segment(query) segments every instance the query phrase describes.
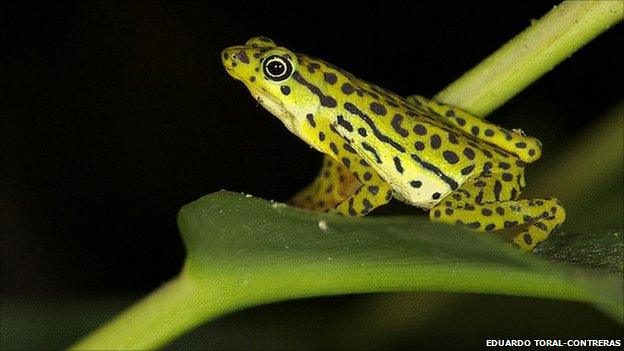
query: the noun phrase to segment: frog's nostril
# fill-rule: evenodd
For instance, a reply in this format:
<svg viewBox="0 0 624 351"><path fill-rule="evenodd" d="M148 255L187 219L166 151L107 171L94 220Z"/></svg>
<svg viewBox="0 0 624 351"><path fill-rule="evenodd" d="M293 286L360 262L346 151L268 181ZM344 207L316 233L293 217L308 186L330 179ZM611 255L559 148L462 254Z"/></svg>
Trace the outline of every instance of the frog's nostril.
<svg viewBox="0 0 624 351"><path fill-rule="evenodd" d="M231 52L224 53L223 57L225 62L231 60L232 63L235 63L241 60L237 54L238 53L233 53L230 51Z"/></svg>
<svg viewBox="0 0 624 351"><path fill-rule="evenodd" d="M249 64L250 62L249 58L247 54L244 50L239 50L232 54L232 59L243 64Z"/></svg>

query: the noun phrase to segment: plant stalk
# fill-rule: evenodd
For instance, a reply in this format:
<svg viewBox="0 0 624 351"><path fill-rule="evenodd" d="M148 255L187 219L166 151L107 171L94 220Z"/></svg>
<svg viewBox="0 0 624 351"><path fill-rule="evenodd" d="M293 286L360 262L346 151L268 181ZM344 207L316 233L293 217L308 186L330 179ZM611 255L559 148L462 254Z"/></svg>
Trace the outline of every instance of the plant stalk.
<svg viewBox="0 0 624 351"><path fill-rule="evenodd" d="M227 312L227 304L222 303L217 296L208 296L206 287L199 288L194 279L182 272L179 276L168 282L146 297L77 343L71 346L69 350L144 350L157 348L209 319L215 318Z"/></svg>
<svg viewBox="0 0 624 351"><path fill-rule="evenodd" d="M433 99L463 109L483 118L496 109L596 37L619 22L624 18L624 8L622 1L566 0L554 8L540 19L532 22L530 26L476 66L437 94Z"/></svg>

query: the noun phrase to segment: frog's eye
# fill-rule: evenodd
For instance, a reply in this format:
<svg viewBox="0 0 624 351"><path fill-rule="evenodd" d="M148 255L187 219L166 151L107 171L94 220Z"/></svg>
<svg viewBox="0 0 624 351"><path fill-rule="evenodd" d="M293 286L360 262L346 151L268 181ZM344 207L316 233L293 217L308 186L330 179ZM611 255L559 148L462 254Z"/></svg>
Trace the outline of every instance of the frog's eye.
<svg viewBox="0 0 624 351"><path fill-rule="evenodd" d="M282 81L288 78L292 72L292 65L290 61L285 57L276 55L273 55L266 58L263 63L263 71L266 76L270 79L274 81Z"/></svg>

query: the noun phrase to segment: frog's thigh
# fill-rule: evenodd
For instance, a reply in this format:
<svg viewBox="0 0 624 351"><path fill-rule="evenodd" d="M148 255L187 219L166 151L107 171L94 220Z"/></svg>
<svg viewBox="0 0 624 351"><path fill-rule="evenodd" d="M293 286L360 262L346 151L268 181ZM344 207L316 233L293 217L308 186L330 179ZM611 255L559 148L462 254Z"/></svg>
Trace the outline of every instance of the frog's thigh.
<svg viewBox="0 0 624 351"><path fill-rule="evenodd" d="M301 208L319 212L324 212L341 202L355 192L362 184L349 172L345 166L331 157L326 155L319 173L313 182L293 196L288 203Z"/></svg>
<svg viewBox="0 0 624 351"><path fill-rule="evenodd" d="M362 184L352 194L329 210L330 213L336 213L348 216L364 216L376 208L389 202L392 197L392 193L391 188L367 162L353 152L340 157L340 161L353 175Z"/></svg>
<svg viewBox="0 0 624 351"><path fill-rule="evenodd" d="M527 136L522 133L511 131L473 115L468 112L455 107L430 100L418 95L407 96L406 100L413 105L430 109L450 123L467 133L509 152L515 154L524 162L532 162L540 158L542 150L541 143L537 139Z"/></svg>
<svg viewBox="0 0 624 351"><path fill-rule="evenodd" d="M484 178L478 178L473 181L468 182L452 193L430 211L430 216L432 220L463 225L479 231L490 231L519 226L527 226L520 234L515 235L512 241L525 251L531 250L539 243L545 240L565 219L565 211L555 198L526 200L515 200L509 196L501 196L501 194L511 194L511 190L507 192L498 191L497 181L502 184L496 175ZM494 198L498 192L498 199Z"/></svg>

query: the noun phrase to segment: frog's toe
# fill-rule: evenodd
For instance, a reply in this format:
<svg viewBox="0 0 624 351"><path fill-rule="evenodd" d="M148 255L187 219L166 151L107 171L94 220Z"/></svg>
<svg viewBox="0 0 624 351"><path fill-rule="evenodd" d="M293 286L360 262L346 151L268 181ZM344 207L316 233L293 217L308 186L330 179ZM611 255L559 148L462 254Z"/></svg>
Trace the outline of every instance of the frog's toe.
<svg viewBox="0 0 624 351"><path fill-rule="evenodd" d="M525 252L533 250L537 245L547 239L551 233L555 231L566 219L566 213L564 208L560 205L558 200L553 198L548 199L534 201L543 204L543 211L537 220L530 225L525 232L515 235L512 242L519 246Z"/></svg>

